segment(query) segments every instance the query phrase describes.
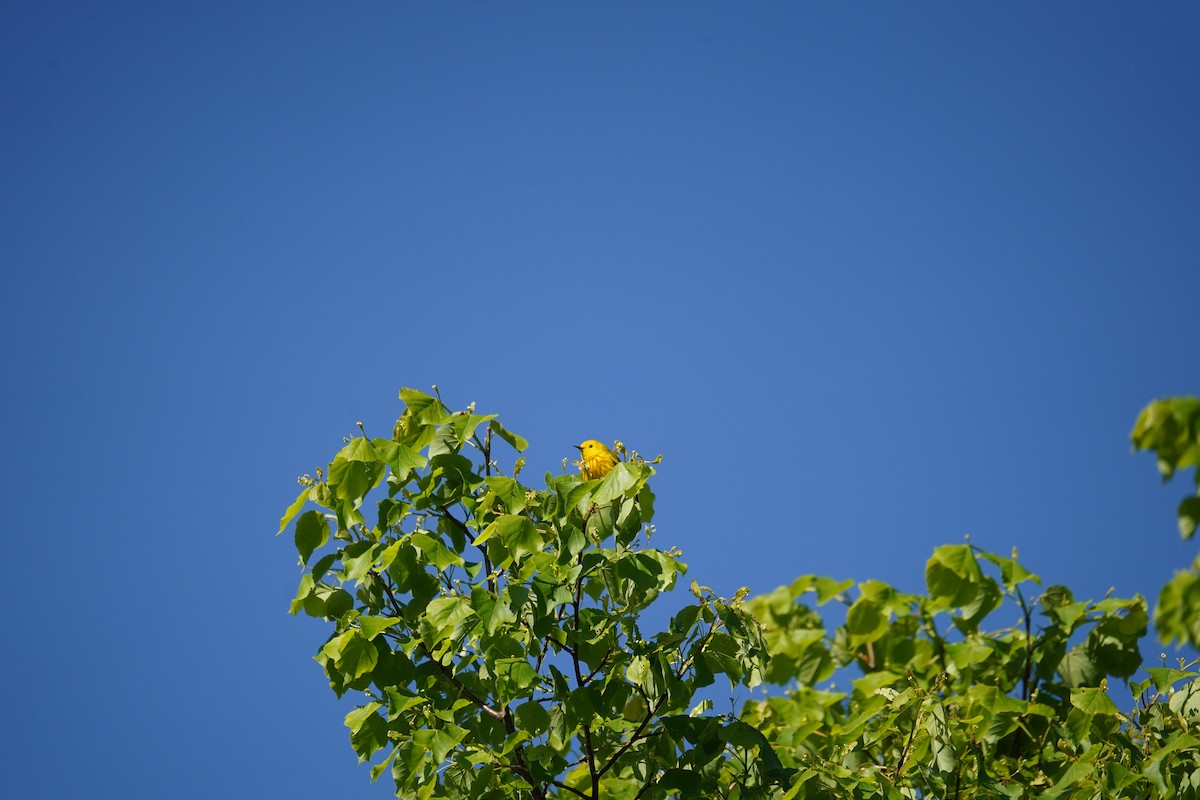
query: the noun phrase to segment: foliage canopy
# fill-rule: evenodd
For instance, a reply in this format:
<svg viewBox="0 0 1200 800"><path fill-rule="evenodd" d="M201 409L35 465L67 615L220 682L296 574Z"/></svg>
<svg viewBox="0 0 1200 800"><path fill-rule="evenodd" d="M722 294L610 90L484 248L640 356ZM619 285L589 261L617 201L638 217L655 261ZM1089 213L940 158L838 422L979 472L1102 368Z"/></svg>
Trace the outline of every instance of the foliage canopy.
<svg viewBox="0 0 1200 800"><path fill-rule="evenodd" d="M351 745L376 778L388 773L399 796L419 798L634 798L1200 797L1200 689L1192 663L1141 667L1149 611L1142 597L1077 600L1068 588L1044 583L1016 560L963 544L938 547L925 566L926 594L907 594L883 583L805 576L764 596L723 598L692 580L689 599L662 630L644 630L643 612L687 572L676 550L651 547L654 464L631 452L600 480L549 474L536 490L519 481L526 441L474 407L454 413L436 397L404 388L404 410L390 438L353 437L305 487L281 519L280 532L291 526L303 573L290 611L329 621L331 633L316 655L334 692L363 698L346 719ZM1198 463L1175 415L1146 411L1133 432L1136 446L1155 448L1171 471ZM761 691L736 713L715 714L706 690L718 680ZM1155 615L1195 634L1196 609L1164 594ZM1108 694L1115 685L1129 686L1133 698L1124 711ZM1196 444L1196 406L1185 406L1191 438ZM1016 625L994 622L1015 610Z"/></svg>

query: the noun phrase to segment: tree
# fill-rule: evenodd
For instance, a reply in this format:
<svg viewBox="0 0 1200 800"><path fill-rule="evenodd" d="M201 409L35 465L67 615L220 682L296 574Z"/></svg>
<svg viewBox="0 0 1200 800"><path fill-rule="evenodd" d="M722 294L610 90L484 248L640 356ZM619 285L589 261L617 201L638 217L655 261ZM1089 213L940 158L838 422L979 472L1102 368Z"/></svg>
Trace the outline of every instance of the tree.
<svg viewBox="0 0 1200 800"><path fill-rule="evenodd" d="M305 488L281 521L282 531L309 501L321 507L296 516L295 540L305 571L291 610L330 620L335 630L317 655L336 694L361 690L370 699L347 716L352 745L364 761L386 750L372 777L389 770L403 796L480 798L568 796L606 798L659 796L673 789L711 797L727 768L725 748L762 736L740 721L703 717L693 698L719 674L750 687L759 681L766 654L761 631L740 605L693 583L693 601L674 616L666 632L643 632L638 616L660 593L671 589L685 569L675 553L649 547L654 496L648 485L654 466L632 453L601 480L585 482L575 475L548 476L543 490L519 484L520 458L505 476L493 446L502 443L519 453L527 444L489 415L449 411L438 398L402 389L406 407L390 439L353 438ZM363 501L376 488L387 490L368 522ZM767 770L755 780L764 786L783 777Z"/></svg>
<svg viewBox="0 0 1200 800"><path fill-rule="evenodd" d="M926 566L927 595L909 595L883 584L807 576L760 598L722 598L692 580L691 598L662 631L643 631L643 612L687 570L675 551L651 548L654 464L631 452L602 480L547 474L543 488L531 489L518 479L525 442L492 416L448 409L439 398L404 389L405 408L390 438L354 437L305 486L280 523L281 532L293 523L303 574L291 611L329 620L333 630L316 655L335 693L362 692L366 700L346 716L351 744L375 777L389 771L399 796L427 798L625 798L1200 797L1200 690L1192 664L1150 667L1136 683L1149 613L1142 597L1077 601L1065 586L1047 586L1017 561L964 544L937 548ZM781 687L771 696L746 702L738 714L715 715L704 691L720 675L732 685ZM1109 680L1130 686L1137 702L1125 713L1108 696ZM988 629L1000 607L1018 609L1019 625ZM844 619L831 631L810 598L829 616L844 608ZM850 691L835 690L833 678L849 681Z"/></svg>

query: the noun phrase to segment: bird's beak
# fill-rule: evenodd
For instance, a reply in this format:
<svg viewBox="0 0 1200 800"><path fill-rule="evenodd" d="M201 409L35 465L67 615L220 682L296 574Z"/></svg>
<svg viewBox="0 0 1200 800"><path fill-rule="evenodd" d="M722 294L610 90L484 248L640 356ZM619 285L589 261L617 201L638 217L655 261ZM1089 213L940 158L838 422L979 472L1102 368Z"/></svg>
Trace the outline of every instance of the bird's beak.
<svg viewBox="0 0 1200 800"><path fill-rule="evenodd" d="M576 445L572 446L574 447L582 452L582 445Z"/></svg>

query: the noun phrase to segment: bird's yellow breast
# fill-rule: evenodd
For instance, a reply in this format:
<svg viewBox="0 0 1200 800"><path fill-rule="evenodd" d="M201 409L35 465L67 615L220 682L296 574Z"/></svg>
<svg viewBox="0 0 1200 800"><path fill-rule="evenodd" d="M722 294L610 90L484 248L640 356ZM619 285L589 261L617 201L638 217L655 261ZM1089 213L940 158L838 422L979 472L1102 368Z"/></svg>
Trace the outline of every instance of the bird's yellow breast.
<svg viewBox="0 0 1200 800"><path fill-rule="evenodd" d="M601 478L608 474L617 462L617 458L607 446L596 440L587 440L576 446L580 451L582 459L579 463L581 474L586 481Z"/></svg>

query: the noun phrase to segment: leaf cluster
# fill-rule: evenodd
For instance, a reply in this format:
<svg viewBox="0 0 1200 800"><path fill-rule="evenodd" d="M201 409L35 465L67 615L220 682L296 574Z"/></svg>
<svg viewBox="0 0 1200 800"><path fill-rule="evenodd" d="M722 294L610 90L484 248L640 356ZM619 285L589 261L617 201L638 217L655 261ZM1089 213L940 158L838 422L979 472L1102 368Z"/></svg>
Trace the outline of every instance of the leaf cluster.
<svg viewBox="0 0 1200 800"><path fill-rule="evenodd" d="M1184 498L1178 506L1178 523L1181 536L1186 540L1192 538L1200 521L1200 397L1176 397L1153 401L1140 412L1130 436L1136 450L1153 450L1157 457L1157 467L1165 483L1179 471L1191 467L1195 493ZM1154 615L1155 625L1164 641L1178 641L1200 648L1200 555L1188 569L1179 571L1160 593Z"/></svg>
<svg viewBox="0 0 1200 800"><path fill-rule="evenodd" d="M753 685L760 680L767 650L758 626L739 605L692 584L692 598L661 632L643 631L639 615L687 571L675 552L650 547L653 465L636 457L620 462L601 480L546 474L544 487L535 490L519 482L520 457L506 475L499 465L501 448L518 455L528 444L490 415L451 411L437 398L407 388L400 393L406 407L390 438L353 437L302 491L280 522L281 533L294 521L295 542L303 573L290 611L329 621L333 631L316 656L337 696L353 692L364 700L346 717L352 745L375 778L388 772L400 796L423 798L658 798L670 795L715 796L728 773L729 753L762 736L738 721L708 716L696 693L723 674L733 684ZM781 778L766 768L756 780L762 784Z"/></svg>
<svg viewBox="0 0 1200 800"><path fill-rule="evenodd" d="M926 565L926 595L912 595L876 581L857 583L807 576L747 604L762 622L771 657L765 676L768 682L788 687L785 693L745 704L741 719L764 734L784 769L796 771L784 798L1039 797L1197 797L1200 785L1197 725L1200 721L1200 686L1189 668L1151 668L1148 681L1128 683L1143 664L1138 644L1148 629L1147 606L1141 597L1080 601L1064 586L1041 587L1041 579L1016 561L965 545L939 546ZM845 607L844 622L831 632L825 629L822 616L805 602L812 595L817 607L837 601ZM1110 680L1132 687L1132 711L1122 712L1108 695ZM987 621L1013 611L1017 622L989 631ZM847 674L850 690L838 691L828 680Z"/></svg>
<svg viewBox="0 0 1200 800"><path fill-rule="evenodd" d="M1178 511L1180 533L1184 539L1190 539L1194 534L1200 521L1200 397L1176 397L1153 401L1140 412L1130 436L1136 450L1154 450L1157 457L1157 467L1164 480L1170 480L1176 472L1189 467L1193 468L1193 482L1196 492L1181 502Z"/></svg>

